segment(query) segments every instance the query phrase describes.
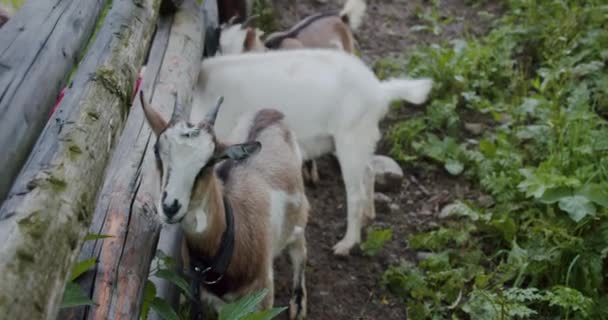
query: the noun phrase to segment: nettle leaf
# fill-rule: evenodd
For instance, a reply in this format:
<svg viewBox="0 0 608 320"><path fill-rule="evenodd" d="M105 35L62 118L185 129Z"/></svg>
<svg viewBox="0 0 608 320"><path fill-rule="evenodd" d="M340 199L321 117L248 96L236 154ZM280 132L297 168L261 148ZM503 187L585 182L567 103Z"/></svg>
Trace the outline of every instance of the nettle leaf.
<svg viewBox="0 0 608 320"><path fill-rule="evenodd" d="M84 241L96 240L108 238L112 238L115 237L111 235L97 234L87 234L84 239Z"/></svg>
<svg viewBox="0 0 608 320"><path fill-rule="evenodd" d="M608 207L608 184L587 184L576 191L576 195L580 195L585 197L596 204L604 207Z"/></svg>
<svg viewBox="0 0 608 320"><path fill-rule="evenodd" d="M492 158L494 158L496 155L497 148L495 144L489 140L485 139L483 139L479 141L479 148L485 157Z"/></svg>
<svg viewBox="0 0 608 320"><path fill-rule="evenodd" d="M593 305L593 300L585 296L579 291L575 289L568 287L559 285L553 287L546 295L546 299L551 306L558 306L567 310L579 311L582 315L586 317Z"/></svg>
<svg viewBox="0 0 608 320"><path fill-rule="evenodd" d="M266 287L264 289L246 296L232 303L224 305L220 310L218 320L235 320L240 319L251 313L257 311L261 302L268 293L269 291Z"/></svg>
<svg viewBox="0 0 608 320"><path fill-rule="evenodd" d="M589 215L595 215L596 211L596 207L584 196L577 195L560 199L559 204L559 208L564 211L568 213L570 217L573 221L578 222L584 218Z"/></svg>
<svg viewBox="0 0 608 320"><path fill-rule="evenodd" d="M475 210L474 210L469 206L463 202L457 200L455 202L445 206L439 214L439 218L446 218L451 216L455 216L466 217L472 220L472 221L476 221L480 219L480 214Z"/></svg>
<svg viewBox="0 0 608 320"><path fill-rule="evenodd" d="M570 197L573 193L571 188L562 187L560 188L553 188L546 190L540 198L540 202L547 204L552 204L557 202L563 198Z"/></svg>
<svg viewBox="0 0 608 320"><path fill-rule="evenodd" d="M92 258L81 261L75 265L72 271L72 273L69 279L69 281L73 281L88 270L95 265L96 261L96 258Z"/></svg>
<svg viewBox="0 0 608 320"><path fill-rule="evenodd" d="M277 316L282 312L288 308L286 307L282 307L278 308L274 308L254 313L248 315L242 318L242 320L268 320L273 319Z"/></svg>
<svg viewBox="0 0 608 320"><path fill-rule="evenodd" d="M141 320L146 320L148 317L149 312L152 302L156 296L156 289L155 285L152 281L148 280L147 280L144 287L144 292L141 313Z"/></svg>
<svg viewBox="0 0 608 320"><path fill-rule="evenodd" d="M382 248L386 242L392 240L393 230L390 228L374 228L368 231L366 241L362 243L360 247L364 254L370 256L375 256Z"/></svg>
<svg viewBox="0 0 608 320"><path fill-rule="evenodd" d="M165 279L169 281L179 287L184 293L188 297L192 298L192 295L190 291L190 287L188 282L181 276L173 270L165 269L159 269L155 274L157 277Z"/></svg>
<svg viewBox="0 0 608 320"><path fill-rule="evenodd" d="M151 309L163 319L166 320L180 320L179 317L175 311L169 304L168 302L160 298L156 297L151 301L150 305Z"/></svg>
<svg viewBox="0 0 608 320"><path fill-rule="evenodd" d="M530 197L539 198L544 194L547 188L544 182L539 179L530 169L521 169L520 172L525 178L518 186L518 189L526 194L526 197Z"/></svg>
<svg viewBox="0 0 608 320"><path fill-rule="evenodd" d="M73 282L68 282L65 289L63 299L60 308L65 308L81 306L90 305L94 305L94 302L87 296L79 285Z"/></svg>
<svg viewBox="0 0 608 320"><path fill-rule="evenodd" d="M464 165L459 161L451 159L448 159L445 164L444 167L450 174L455 175L459 175L464 169Z"/></svg>

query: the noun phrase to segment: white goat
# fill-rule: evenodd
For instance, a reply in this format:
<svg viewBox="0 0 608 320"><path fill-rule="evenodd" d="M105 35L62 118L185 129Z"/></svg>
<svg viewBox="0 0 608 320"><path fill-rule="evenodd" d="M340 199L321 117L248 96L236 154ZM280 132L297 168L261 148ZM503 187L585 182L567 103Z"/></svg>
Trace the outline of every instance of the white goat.
<svg viewBox="0 0 608 320"><path fill-rule="evenodd" d="M226 137L240 115L245 112L270 107L275 108L285 114L285 122L296 134L304 159L312 159L334 151L340 163L347 194L347 228L345 237L334 246L334 253L344 255L356 244L360 242L363 217L373 219L375 215L372 192L374 180L369 164L380 135L378 123L387 112L391 101L401 99L418 104L425 102L432 85L431 79L395 79L380 81L370 69L358 58L338 50L314 49L302 49L213 57L203 61L193 97L192 119L201 119L217 95L226 96L225 104L217 120L216 131L219 137Z"/></svg>
<svg viewBox="0 0 608 320"><path fill-rule="evenodd" d="M146 118L157 138L154 146L158 169L161 176L161 195L157 210L163 223L181 223L186 237L182 247L185 264L201 282L203 297L217 308L225 303L266 287L271 290L262 303L263 309L273 306L273 260L284 248L288 248L294 271L293 294L290 304L290 319L305 319L306 312L305 264L306 260L305 227L307 223L309 204L305 193L301 172L301 154L294 135L283 122L283 114L273 109L259 110L240 117L228 141L241 143L228 145L215 137L214 126L221 100L198 122L188 122L177 102L172 118L168 123L147 104L140 90L140 96Z"/></svg>
<svg viewBox="0 0 608 320"><path fill-rule="evenodd" d="M288 30L270 34L262 43L262 31L249 26L254 17L250 17L241 24L233 24L234 18L221 27L218 55L236 54L246 52L280 49L323 48L332 48L354 53L355 47L355 40L353 32L357 30L362 23L366 8L365 0L348 0L341 11L336 10L318 13L305 18Z"/></svg>

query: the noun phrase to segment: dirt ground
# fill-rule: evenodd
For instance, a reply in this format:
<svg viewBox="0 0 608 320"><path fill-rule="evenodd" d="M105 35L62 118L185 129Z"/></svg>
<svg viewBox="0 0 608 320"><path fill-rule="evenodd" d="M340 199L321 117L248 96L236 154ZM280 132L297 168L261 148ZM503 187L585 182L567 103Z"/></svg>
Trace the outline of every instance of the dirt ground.
<svg viewBox="0 0 608 320"><path fill-rule="evenodd" d="M389 265L398 263L400 259L415 259L416 253L408 250L406 237L414 231L431 227L437 223L435 216L443 206L458 198L476 199L481 195L465 181L443 173L418 167L404 167L405 178L400 189L387 194L399 208L391 210L377 208L377 217L373 225L393 227L393 240L387 243L376 257L366 257L357 249L348 257L341 258L333 256L331 248L344 235L346 224L346 206L344 189L338 162L328 155L318 162L320 175L322 180L319 186L306 189L312 208L307 230L308 250L307 279L309 320L406 319L404 304L388 292L381 284L382 275ZM411 31L412 26L429 23L417 18L416 11L431 8L433 2L420 0L368 0L367 14L357 36L363 60L371 66L378 58L403 55L414 45L434 43L465 36L482 34L489 28L492 18L477 13L484 11L498 15L501 9L495 4L485 4L481 1L443 0L439 7L440 19L453 19L448 25L442 25L442 34L436 35L427 31ZM275 11L279 16L281 26L286 28L308 15L327 9L341 8L342 0L329 0L325 5L312 0L274 0ZM286 306L290 295L291 283L291 270L287 257L282 257L276 262L275 294L277 306ZM381 125L382 132L393 122L407 117L425 107L413 107L417 109L389 114ZM381 141L378 146L377 154L386 154L388 147L386 141Z"/></svg>

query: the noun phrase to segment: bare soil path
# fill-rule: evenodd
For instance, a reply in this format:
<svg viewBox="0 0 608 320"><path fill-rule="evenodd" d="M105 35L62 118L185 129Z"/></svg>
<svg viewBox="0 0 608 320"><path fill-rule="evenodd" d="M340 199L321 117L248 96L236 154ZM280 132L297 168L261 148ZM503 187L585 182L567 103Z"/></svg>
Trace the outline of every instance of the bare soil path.
<svg viewBox="0 0 608 320"><path fill-rule="evenodd" d="M346 213L345 194L338 163L328 155L319 161L319 171L322 181L316 188L308 187L307 192L312 208L307 230L308 250L307 280L309 315L310 320L397 319L406 319L406 311L403 303L392 296L381 284L382 273L391 265L398 263L400 259L415 259L416 253L408 250L406 237L415 230L426 229L437 223L435 216L443 206L456 199L468 198L475 199L481 195L465 181L443 173L416 167L404 167L405 178L400 190L387 194L398 209L388 210L377 207L377 218L373 225L393 227L393 240L387 243L381 252L375 257L366 257L357 249L349 257L341 258L333 256L331 248L345 232ZM403 55L415 45L429 44L470 35L480 35L487 31L492 19L477 13L485 11L498 16L501 8L492 1L445 0L440 3L437 17L442 21L452 21L446 24L440 24L442 31L438 36L429 31L412 31L414 25L432 25L429 21L418 18L417 13L432 9L432 1L416 0L368 0L367 13L361 28L356 34L363 60L371 66L379 58ZM312 0L273 0L282 27L289 27L302 18L325 9L341 8L343 2L339 0L330 0L324 5ZM276 290L276 306L286 306L290 295L291 281L291 269L287 258L283 257L277 261ZM420 111L422 108L391 112L380 126L383 132L393 122L404 119ZM386 141L381 141L378 146L377 154L385 154L388 150Z"/></svg>

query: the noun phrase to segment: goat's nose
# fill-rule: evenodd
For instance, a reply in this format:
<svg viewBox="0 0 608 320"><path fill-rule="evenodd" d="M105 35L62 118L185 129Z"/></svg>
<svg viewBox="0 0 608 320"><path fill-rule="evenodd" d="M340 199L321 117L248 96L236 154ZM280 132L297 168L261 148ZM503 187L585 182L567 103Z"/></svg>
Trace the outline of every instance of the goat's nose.
<svg viewBox="0 0 608 320"><path fill-rule="evenodd" d="M171 202L169 206L166 202L163 202L162 206L164 214L169 218L173 217L179 210L181 208L181 204L178 203L177 199L174 199L172 203Z"/></svg>

